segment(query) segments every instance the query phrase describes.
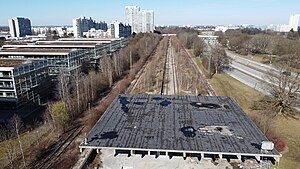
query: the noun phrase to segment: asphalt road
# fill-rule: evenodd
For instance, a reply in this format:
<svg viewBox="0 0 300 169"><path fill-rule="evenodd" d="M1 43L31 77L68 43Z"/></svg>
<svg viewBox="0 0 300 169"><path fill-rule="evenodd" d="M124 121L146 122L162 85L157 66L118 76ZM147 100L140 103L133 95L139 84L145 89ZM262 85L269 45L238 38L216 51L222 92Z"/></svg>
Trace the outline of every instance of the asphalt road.
<svg viewBox="0 0 300 169"><path fill-rule="evenodd" d="M242 58L231 53L226 51L226 53L229 57L233 59L233 60L229 66L229 68L222 70L226 73L232 77L248 86L257 90L258 91L263 93L264 94L268 94L268 93L265 89L264 91L264 87L261 81L260 81L257 79L265 80L265 74L260 72L256 70L239 63L237 62L241 62L247 64L251 64L251 66L255 65L254 67L260 65L256 62L254 62L254 63L250 60ZM205 41L208 47L208 50L206 51L210 52L211 51L211 47L208 42Z"/></svg>
<svg viewBox="0 0 300 169"><path fill-rule="evenodd" d="M231 67L227 69L222 70L226 73L237 80L258 91L263 93L267 95L268 93L264 88L262 82L246 74L232 67Z"/></svg>
<svg viewBox="0 0 300 169"><path fill-rule="evenodd" d="M236 61L246 64L255 68L258 69L265 71L271 71L280 72L275 68L270 66L257 62L238 56L237 55L230 52L226 51L227 56L231 58Z"/></svg>
<svg viewBox="0 0 300 169"><path fill-rule="evenodd" d="M246 66L237 62L233 61L232 60L231 67L232 67L248 74L256 78L261 80L265 80L266 78L265 79L266 75L265 74L261 72Z"/></svg>

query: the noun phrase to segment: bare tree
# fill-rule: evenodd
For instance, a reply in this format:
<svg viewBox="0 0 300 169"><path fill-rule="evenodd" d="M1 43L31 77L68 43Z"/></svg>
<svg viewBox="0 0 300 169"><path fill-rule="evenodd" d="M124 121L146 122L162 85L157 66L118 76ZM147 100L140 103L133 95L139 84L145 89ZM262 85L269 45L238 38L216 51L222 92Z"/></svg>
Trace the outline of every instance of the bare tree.
<svg viewBox="0 0 300 169"><path fill-rule="evenodd" d="M81 73L80 69L76 69L72 74L72 87L74 92L73 93L73 94L76 99L77 106L75 107L77 107L76 112L78 113L82 110L81 107L81 90L85 90L82 87L83 76L85 76ZM71 113L73 119L74 116L74 113Z"/></svg>
<svg viewBox="0 0 300 169"><path fill-rule="evenodd" d="M256 34L258 35L254 35L254 36L250 41L250 50L254 53L263 53L261 54L267 53L267 49L271 43L271 39L269 35L263 34Z"/></svg>
<svg viewBox="0 0 300 169"><path fill-rule="evenodd" d="M9 125L10 125L12 130L14 131L16 136L17 136L18 140L19 146L21 153L24 167L26 167L26 163L24 153L22 144L20 136L20 131L22 127L23 123L22 125L22 121L21 119L18 115L14 114L11 119L10 118Z"/></svg>
<svg viewBox="0 0 300 169"><path fill-rule="evenodd" d="M196 56L201 56L205 50L206 46L206 45L203 40L199 38L196 36L194 39L192 48L193 50L193 54Z"/></svg>
<svg viewBox="0 0 300 169"><path fill-rule="evenodd" d="M15 144L9 139L13 138L14 134L14 132L11 132L10 127L12 126L8 125L1 125L0 131L0 135L1 141L6 141L6 144L4 144L4 150L5 156L7 159L9 163L9 167L12 169L16 168L15 167L14 159L15 159L17 155L16 154L16 148Z"/></svg>
<svg viewBox="0 0 300 169"><path fill-rule="evenodd" d="M66 68L60 68L59 71L59 73L57 77L57 96L59 100L61 100L67 104L70 99L70 95L69 82L69 76L67 71Z"/></svg>
<svg viewBox="0 0 300 169"><path fill-rule="evenodd" d="M215 70L216 75L218 72L219 69L220 71L221 66L225 66L224 65L229 63L229 60L224 49L217 45L212 48L211 53L212 63L214 64Z"/></svg>
<svg viewBox="0 0 300 169"><path fill-rule="evenodd" d="M293 73L290 65L294 62L294 55L286 55L281 57L280 62L280 66L278 66L278 73L269 72L266 78L268 82L264 83L266 89L269 93L269 95L260 100L254 104L253 109L259 110L265 112L273 117L278 116L282 116L286 117L297 118L296 115L300 112L296 109L299 109L299 102L300 82L299 84L300 76L300 71Z"/></svg>

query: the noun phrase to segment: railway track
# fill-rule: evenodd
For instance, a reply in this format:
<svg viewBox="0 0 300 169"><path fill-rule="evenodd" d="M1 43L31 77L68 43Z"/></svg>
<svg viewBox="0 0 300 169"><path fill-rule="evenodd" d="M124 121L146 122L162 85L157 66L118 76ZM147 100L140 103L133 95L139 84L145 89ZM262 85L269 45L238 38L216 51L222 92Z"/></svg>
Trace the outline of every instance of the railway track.
<svg viewBox="0 0 300 169"><path fill-rule="evenodd" d="M38 161L38 162L31 165L30 168L39 169L49 169L53 168L55 164L59 161L62 154L64 153L74 140L80 133L83 129L85 127L81 125L72 128L63 134L60 139L58 144L57 144L50 150L47 153L44 158Z"/></svg>
<svg viewBox="0 0 300 169"><path fill-rule="evenodd" d="M160 88L159 90L159 94L164 95L179 95L180 93L180 87L178 81L177 72L178 60L177 62L179 56L177 56L172 45L172 40L179 43L179 47L183 50L184 54L184 55L188 55L185 58L188 63L188 65L184 65L194 70L192 71L194 72L198 72L193 76L196 76L197 81L194 82L196 83L200 83L203 87L205 91L205 94L209 96L214 96L216 95L212 87L207 80L205 76L199 68L197 64L189 53L178 39L170 38L168 40L168 47L166 51L166 55L164 57L164 61L163 59L164 64L162 76L162 81L160 85L159 83ZM141 70L140 70L136 76L134 81L131 84L125 93L129 93L135 90L140 83L142 83L145 73L146 70L147 72L147 66L151 60L150 58L154 56L156 50L154 50L151 55L147 59L144 65Z"/></svg>
<svg viewBox="0 0 300 169"><path fill-rule="evenodd" d="M150 63L152 57L156 56L156 50L159 48L160 42L159 42L157 47L151 51L151 52L145 63L141 69L140 71L139 69L139 71L135 77L135 80L133 80L129 87L127 89L125 93L130 93L136 89L139 83L141 83L141 80L145 71L146 71L146 69L149 64L149 61ZM164 39L160 40L163 41L163 40Z"/></svg>
<svg viewBox="0 0 300 169"><path fill-rule="evenodd" d="M162 82L161 95L178 95L179 93L178 84L177 79L176 66L175 60L176 58L174 54L174 50L172 46L172 42L171 39L169 39L169 43L167 51L167 54L165 58L165 63L164 68L163 79L164 79Z"/></svg>

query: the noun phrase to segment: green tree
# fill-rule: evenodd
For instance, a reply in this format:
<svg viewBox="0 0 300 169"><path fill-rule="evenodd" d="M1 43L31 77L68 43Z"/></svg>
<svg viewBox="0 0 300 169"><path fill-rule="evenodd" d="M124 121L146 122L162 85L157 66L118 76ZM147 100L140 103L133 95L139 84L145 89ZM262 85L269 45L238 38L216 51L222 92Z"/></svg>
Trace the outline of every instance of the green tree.
<svg viewBox="0 0 300 169"><path fill-rule="evenodd" d="M65 131L69 123L70 119L67 107L64 102L60 101L59 101L52 104L51 109L51 115L54 125L58 132L62 132Z"/></svg>

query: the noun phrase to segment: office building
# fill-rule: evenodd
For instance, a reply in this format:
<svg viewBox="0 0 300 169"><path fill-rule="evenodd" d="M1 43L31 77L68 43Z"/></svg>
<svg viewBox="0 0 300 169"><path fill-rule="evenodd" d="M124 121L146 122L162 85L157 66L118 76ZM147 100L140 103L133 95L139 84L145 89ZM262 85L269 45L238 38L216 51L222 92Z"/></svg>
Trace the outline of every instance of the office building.
<svg viewBox="0 0 300 169"><path fill-rule="evenodd" d="M290 17L289 21L289 25L291 28L292 29L295 31L299 30L298 29L300 16L299 14L292 14Z"/></svg>
<svg viewBox="0 0 300 169"><path fill-rule="evenodd" d="M153 32L154 30L154 11L152 10L140 10L140 7L136 6L126 6L125 9L125 14L126 24L130 25L132 30L132 34L133 32L137 33L144 32L142 33L149 32Z"/></svg>
<svg viewBox="0 0 300 169"><path fill-rule="evenodd" d="M87 32L91 29L94 28L96 30L102 30L107 31L107 25L106 23L102 21L98 22L94 20L91 18L79 17L81 18L77 18L73 19L73 25L74 37L83 37L83 32Z"/></svg>
<svg viewBox="0 0 300 169"><path fill-rule="evenodd" d="M46 102L48 96L51 90L49 90L51 85L49 76L48 75L48 66L46 60L14 59L8 59L2 58L0 61L0 105L1 109L0 110L1 115L0 122L4 121L9 118L15 113L17 113L23 117L27 117L30 113L39 109L39 105ZM17 112L22 112L20 114Z"/></svg>
<svg viewBox="0 0 300 169"><path fill-rule="evenodd" d="M8 20L9 24L9 26L11 37L25 37L26 35L30 35L32 34L31 29L31 23L30 19L26 18L16 17Z"/></svg>
<svg viewBox="0 0 300 169"><path fill-rule="evenodd" d="M233 162L243 163L246 160L252 160L267 164L271 161L278 165L281 155L274 148L274 146L247 115L231 97L223 96L214 96L210 97L202 96L176 96L154 95L138 94L134 95L130 94L122 94L115 98L115 99L79 146L80 150L87 149L92 149L99 153L108 152L109 158L112 156L121 156L117 167L120 169L129 158L133 157L140 156L157 161L174 157L181 157L186 160L200 161L196 168L206 168L201 165L201 161L207 158L211 161L218 159ZM101 161L106 164L105 157ZM150 167L136 167L139 168L152 168ZM140 158L134 158L138 160L143 160ZM169 163L174 162L172 158Z"/></svg>

